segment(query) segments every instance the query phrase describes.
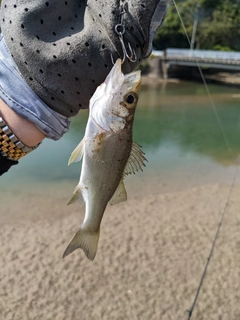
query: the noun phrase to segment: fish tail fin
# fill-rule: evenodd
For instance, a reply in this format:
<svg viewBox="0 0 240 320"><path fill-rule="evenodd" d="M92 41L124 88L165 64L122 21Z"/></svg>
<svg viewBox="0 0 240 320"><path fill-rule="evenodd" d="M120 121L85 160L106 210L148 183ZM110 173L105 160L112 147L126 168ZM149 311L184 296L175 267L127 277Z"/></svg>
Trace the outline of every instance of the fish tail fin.
<svg viewBox="0 0 240 320"><path fill-rule="evenodd" d="M80 248L82 249L89 260L93 261L96 255L99 237L100 231L94 232L88 232L90 231L83 229L85 228L80 228L80 229L76 234L66 249L63 255L63 259L65 257L77 249Z"/></svg>

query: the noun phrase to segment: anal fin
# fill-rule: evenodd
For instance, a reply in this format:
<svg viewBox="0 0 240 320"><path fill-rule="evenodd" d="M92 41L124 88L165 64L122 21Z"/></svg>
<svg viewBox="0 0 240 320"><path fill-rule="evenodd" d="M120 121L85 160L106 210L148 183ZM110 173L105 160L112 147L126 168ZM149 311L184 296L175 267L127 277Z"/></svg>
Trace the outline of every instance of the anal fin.
<svg viewBox="0 0 240 320"><path fill-rule="evenodd" d="M67 204L67 205L77 202L82 203L84 200L82 196L81 188L78 184L74 191L72 196L69 200Z"/></svg>
<svg viewBox="0 0 240 320"><path fill-rule="evenodd" d="M122 178L117 188L110 201L108 202L112 205L122 202L127 200L127 194L124 184L124 183Z"/></svg>

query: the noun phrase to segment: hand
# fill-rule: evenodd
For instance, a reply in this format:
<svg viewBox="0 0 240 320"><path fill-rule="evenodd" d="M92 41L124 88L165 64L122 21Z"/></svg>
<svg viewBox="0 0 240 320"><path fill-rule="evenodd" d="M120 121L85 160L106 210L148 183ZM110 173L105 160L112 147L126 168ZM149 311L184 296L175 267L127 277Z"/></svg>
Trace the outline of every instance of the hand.
<svg viewBox="0 0 240 320"><path fill-rule="evenodd" d="M96 89L104 80L112 67L111 55L115 61L118 57L123 58L124 48L129 56L133 53L131 59L126 58L123 67L123 72L129 73L145 58L151 53L152 40L157 27L162 24L165 16L168 0L113 0L109 1L103 0L70 0L59 6L59 0L52 0L51 2L22 0L15 9L13 0L2 0L2 21L1 26L4 37L11 54L25 80L33 90L50 108L64 116L71 117L75 115L83 108L88 108L90 99ZM121 41L114 28L121 23L125 30ZM11 29L8 23L11 19Z"/></svg>

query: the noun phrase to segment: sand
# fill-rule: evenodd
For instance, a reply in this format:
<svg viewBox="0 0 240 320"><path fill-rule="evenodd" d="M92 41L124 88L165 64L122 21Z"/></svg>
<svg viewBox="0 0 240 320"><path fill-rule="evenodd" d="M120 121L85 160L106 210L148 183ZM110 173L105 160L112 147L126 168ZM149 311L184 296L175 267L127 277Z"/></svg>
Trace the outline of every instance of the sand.
<svg viewBox="0 0 240 320"><path fill-rule="evenodd" d="M103 219L97 256L93 262L89 261L81 250L76 251L65 259L61 259L62 254L83 219L84 209L76 205L66 206L72 185L57 189L57 184L48 186L48 190L42 186L31 191L23 189L6 190L1 186L0 243L0 320L127 320L178 320L187 319L188 311L191 307L207 260L220 218L225 206L230 187L229 183L216 183L179 188L175 190L164 190L155 182L145 182L139 178L134 186L130 186L128 202L108 207ZM236 320L240 319L240 216L239 212L240 204L239 192L240 184L238 179L234 184L226 209L224 218L209 267L195 307L192 316L193 320Z"/></svg>

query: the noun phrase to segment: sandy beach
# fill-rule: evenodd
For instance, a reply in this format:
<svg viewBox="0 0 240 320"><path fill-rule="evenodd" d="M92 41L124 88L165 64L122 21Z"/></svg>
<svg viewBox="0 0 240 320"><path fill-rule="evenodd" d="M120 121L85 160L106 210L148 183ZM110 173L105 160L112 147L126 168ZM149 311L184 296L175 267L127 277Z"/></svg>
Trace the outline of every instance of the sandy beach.
<svg viewBox="0 0 240 320"><path fill-rule="evenodd" d="M129 201L113 206L108 206L103 219L97 256L93 262L89 261L80 249L64 259L60 257L83 219L84 208L77 205L66 206L69 195L66 190L70 191L73 186L65 184L65 189L53 184L47 187L40 186L32 191L22 189L8 190L1 188L0 263L0 320L86 320L90 319L105 320L138 320L182 320L188 318L188 311L191 307L206 263L222 212L226 206L224 218L209 267L191 319L198 320L240 320L240 236L239 232L240 220L239 210L240 204L239 193L240 189L239 176L235 182L226 207L231 183L211 183L193 186L180 186L173 191L150 178L146 181L140 175L133 185L128 186Z"/></svg>

